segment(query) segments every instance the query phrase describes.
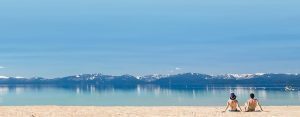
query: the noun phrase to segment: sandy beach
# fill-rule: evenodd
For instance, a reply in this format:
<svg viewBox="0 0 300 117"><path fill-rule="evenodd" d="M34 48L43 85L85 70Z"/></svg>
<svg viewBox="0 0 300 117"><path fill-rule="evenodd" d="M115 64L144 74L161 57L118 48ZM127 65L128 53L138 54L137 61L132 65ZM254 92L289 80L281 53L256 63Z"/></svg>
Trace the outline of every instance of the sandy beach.
<svg viewBox="0 0 300 117"><path fill-rule="evenodd" d="M268 117L295 117L300 116L300 106L264 106L264 112L221 112L225 107L207 107L201 106L185 107L181 106L177 107L135 107L137 106L131 107L107 107L85 106L2 106L0 109L0 117L214 117L218 116L225 117L261 117L259 116Z"/></svg>

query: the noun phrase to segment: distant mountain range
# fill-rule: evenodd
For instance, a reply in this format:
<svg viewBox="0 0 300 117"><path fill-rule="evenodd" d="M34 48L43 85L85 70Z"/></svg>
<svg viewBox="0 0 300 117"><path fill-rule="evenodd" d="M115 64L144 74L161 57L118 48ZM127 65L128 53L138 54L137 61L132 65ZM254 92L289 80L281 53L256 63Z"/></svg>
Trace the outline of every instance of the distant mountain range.
<svg viewBox="0 0 300 117"><path fill-rule="evenodd" d="M263 74L265 73L249 74L235 74L215 75L211 75L196 73L182 73L184 74L168 75L151 75L136 77L138 76L127 75L115 76L111 75L95 74L86 74L70 76L58 78L49 79L40 77L29 78L19 77L10 77L0 76L0 84L5 84L9 85L16 84L37 84L41 85L45 84L56 85L100 85L98 86L105 85L132 85L147 84L151 84L165 86L191 86L214 85L235 85L244 86L248 85L253 86L288 86L286 85L300 86L300 74L279 74L271 73Z"/></svg>

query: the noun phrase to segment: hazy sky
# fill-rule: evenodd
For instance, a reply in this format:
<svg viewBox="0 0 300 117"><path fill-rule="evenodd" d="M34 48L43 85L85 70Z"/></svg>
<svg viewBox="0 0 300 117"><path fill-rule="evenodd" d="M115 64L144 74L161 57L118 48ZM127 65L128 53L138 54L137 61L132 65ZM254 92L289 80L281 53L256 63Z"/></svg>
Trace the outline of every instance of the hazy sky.
<svg viewBox="0 0 300 117"><path fill-rule="evenodd" d="M158 73L165 74L184 72L194 72L212 74L269 72L282 73L300 73L300 0L295 0L0 0L0 76L21 76L30 77L34 76L53 77L79 74L84 73L100 73L116 75L124 74L141 75Z"/></svg>

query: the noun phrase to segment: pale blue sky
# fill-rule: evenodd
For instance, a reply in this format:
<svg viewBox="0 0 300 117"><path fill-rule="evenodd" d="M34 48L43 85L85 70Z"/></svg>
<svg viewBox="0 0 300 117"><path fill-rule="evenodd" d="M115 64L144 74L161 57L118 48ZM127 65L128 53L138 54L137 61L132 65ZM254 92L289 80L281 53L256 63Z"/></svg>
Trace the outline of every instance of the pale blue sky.
<svg viewBox="0 0 300 117"><path fill-rule="evenodd" d="M268 72L283 73L300 73L300 0L0 0L0 75L33 77L31 76L53 77L86 73L100 73L116 75L124 74L141 75L158 73L163 74L186 72L194 72L211 74Z"/></svg>

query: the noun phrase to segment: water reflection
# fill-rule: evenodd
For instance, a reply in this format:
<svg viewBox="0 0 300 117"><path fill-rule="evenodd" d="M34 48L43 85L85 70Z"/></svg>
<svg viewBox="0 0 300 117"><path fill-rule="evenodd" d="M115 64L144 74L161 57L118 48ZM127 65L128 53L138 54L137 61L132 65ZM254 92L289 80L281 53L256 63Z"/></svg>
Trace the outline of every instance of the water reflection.
<svg viewBox="0 0 300 117"><path fill-rule="evenodd" d="M17 95L20 94L22 94L24 92L24 88L22 87L15 87L15 91Z"/></svg>
<svg viewBox="0 0 300 117"><path fill-rule="evenodd" d="M208 86L184 88L182 87L168 87L152 85L123 86L107 86L87 85L65 86L38 86L24 85L12 86L0 85L0 104L3 105L106 105L110 106L117 105L124 105L129 106L133 105L140 106L165 106L163 105L172 106L179 106L183 105L187 106L192 105L225 105L225 103L228 99L231 92L236 93L238 100L242 103L248 99L250 93L255 93L256 97L265 105L300 105L300 91L285 92L283 88L253 87L229 86L224 87L220 86Z"/></svg>
<svg viewBox="0 0 300 117"><path fill-rule="evenodd" d="M8 93L9 89L8 87L0 87L0 95L6 95Z"/></svg>

